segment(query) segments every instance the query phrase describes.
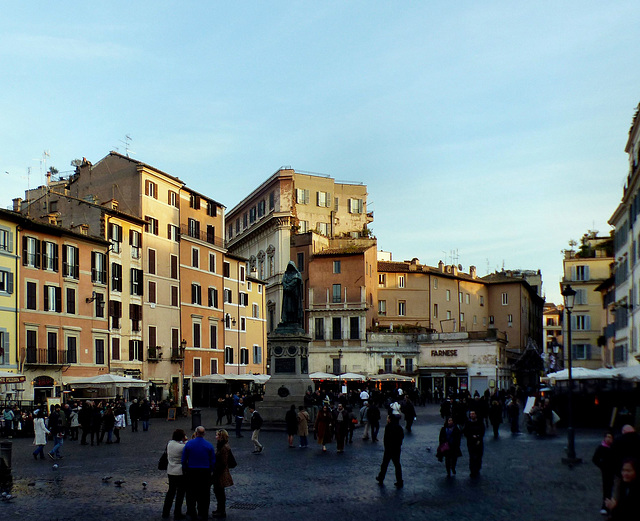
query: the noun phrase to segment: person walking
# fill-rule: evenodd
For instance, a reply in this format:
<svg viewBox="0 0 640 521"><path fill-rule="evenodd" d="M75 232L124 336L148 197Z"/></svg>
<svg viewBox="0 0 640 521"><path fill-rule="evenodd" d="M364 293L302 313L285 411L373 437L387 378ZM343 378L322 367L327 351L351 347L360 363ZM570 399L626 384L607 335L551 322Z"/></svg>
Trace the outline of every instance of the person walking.
<svg viewBox="0 0 640 521"><path fill-rule="evenodd" d="M34 421L34 430L35 436L33 444L37 447L33 453L34 459L38 460L38 454L41 459L45 459L44 452L44 448L47 442L46 434L50 434L50 432L45 425L44 418L44 412L41 408L38 412Z"/></svg>
<svg viewBox="0 0 640 521"><path fill-rule="evenodd" d="M81 445L88 445L87 440L87 436L91 435L92 427L92 409L90 401L85 401L81 407L78 413L78 419L82 429Z"/></svg>
<svg viewBox="0 0 640 521"><path fill-rule="evenodd" d="M54 441L54 446L48 454L51 460L58 459L63 459L60 451L63 445L64 439L64 423L62 418L62 414L60 410L60 405L56 405L54 411L49 418L49 429Z"/></svg>
<svg viewBox="0 0 640 521"><path fill-rule="evenodd" d="M416 417L416 413L415 408L411 400L407 394L401 406L401 412L404 414L406 427L405 428L407 433L411 433L411 429Z"/></svg>
<svg viewBox="0 0 640 521"><path fill-rule="evenodd" d="M637 474L638 468L638 460L634 458L627 458L623 461L620 473L621 477L617 482L615 491L612 498L606 500L606 506L611 513L611 521L637 521L640 510L640 482Z"/></svg>
<svg viewBox="0 0 640 521"><path fill-rule="evenodd" d="M216 426L218 425L222 425L223 423L224 418L225 414L225 401L224 397L220 396L217 400L217 413Z"/></svg>
<svg viewBox="0 0 640 521"><path fill-rule="evenodd" d="M441 462L444 459L448 478L449 477L456 474L456 466L458 458L463 455L460 448L461 443L462 433L450 415L446 420L440 431L439 438L439 453L438 458Z"/></svg>
<svg viewBox="0 0 640 521"><path fill-rule="evenodd" d="M369 440L370 424L367 417L368 411L368 400L365 400L362 406L359 411L359 419L361 424L364 430L362 440ZM367 395L368 397L368 392Z"/></svg>
<svg viewBox="0 0 640 521"><path fill-rule="evenodd" d="M70 432L70 441L77 441L79 438L79 429L80 425L79 418L79 413L77 405L75 405L71 410L69 418Z"/></svg>
<svg viewBox="0 0 640 521"><path fill-rule="evenodd" d="M202 426L198 426L195 431L193 439L186 443L182 456L182 467L185 478L187 506L187 515L194 519L207 519L210 502L211 481L215 465L215 451L213 445L204 439L206 429Z"/></svg>
<svg viewBox="0 0 640 521"><path fill-rule="evenodd" d="M603 498L600 513L604 515L608 513L606 506L606 499L611 498L613 488L615 473L615 460L612 445L614 440L613 433L609 431L605 435L603 441L596 449L592 458L592 462L600 469L602 480L602 496Z"/></svg>
<svg viewBox="0 0 640 521"><path fill-rule="evenodd" d="M263 419L255 408L255 405L251 405L249 408L251 414L250 427L252 431L251 441L253 442L255 449L253 452L255 454L259 454L264 450L264 446L260 443L259 438L260 430L263 424Z"/></svg>
<svg viewBox="0 0 640 521"><path fill-rule="evenodd" d="M380 410L376 404L370 404L367 413L367 419L370 425L371 433L371 438L372 442L378 442L378 435L380 427Z"/></svg>
<svg viewBox="0 0 640 521"><path fill-rule="evenodd" d="M400 459L401 451L404 435L403 429L400 425L400 415L392 414L387 417L387 424L385 428L383 441L384 445L384 453L380 471L376 478L379 484L383 485L389 463L390 461L394 462L396 481L394 484L397 488L403 488L403 479Z"/></svg>
<svg viewBox="0 0 640 521"><path fill-rule="evenodd" d="M139 413L139 417L142 423L143 432L149 431L151 412L151 407L149 401L146 399L144 399L140 406Z"/></svg>
<svg viewBox="0 0 640 521"><path fill-rule="evenodd" d="M318 444L322 446L322 451L325 452L327 451L326 445L331 442L332 438L333 415L327 404L324 404L322 408L317 415L314 427Z"/></svg>
<svg viewBox="0 0 640 521"><path fill-rule="evenodd" d="M310 420L309 413L306 411L304 406L299 406L299 410L297 416L297 432L300 439L300 448L307 448L308 446L309 422Z"/></svg>
<svg viewBox="0 0 640 521"><path fill-rule="evenodd" d="M469 454L469 465L471 477L478 477L482 464L482 460L484 447L483 442L485 431L484 423L478 420L476 412L472 410L469 414L469 419L464 428L464 435L467 440L467 446Z"/></svg>
<svg viewBox="0 0 640 521"><path fill-rule="evenodd" d="M118 402L115 407L114 411L115 421L113 432L116 439L114 443L120 443L120 431L126 428L126 408L122 402Z"/></svg>
<svg viewBox="0 0 640 521"><path fill-rule="evenodd" d="M234 405L235 410L234 414L235 418L235 429L237 438L243 438L242 431L242 425L244 420L245 408L244 403L241 397L236 405Z"/></svg>
<svg viewBox="0 0 640 521"><path fill-rule="evenodd" d="M335 427L335 432L337 448L337 453L344 453L345 440L348 434L349 425L351 421L350 415L340 402L333 413L333 419Z"/></svg>
<svg viewBox="0 0 640 521"><path fill-rule="evenodd" d="M296 435L298 428L298 417L295 409L295 405L293 403L287 412L285 416L285 420L286 428L288 439L288 444L289 448L294 448L294 436Z"/></svg>
<svg viewBox="0 0 640 521"><path fill-rule="evenodd" d="M517 398L514 395L507 406L507 414L510 422L511 428L511 433L515 435L520 432L519 425L519 419L520 409Z"/></svg>
<svg viewBox="0 0 640 521"><path fill-rule="evenodd" d="M132 432L137 432L138 430L139 416L139 412L140 408L137 399L134 399L131 404L129 408L129 416L131 424Z"/></svg>
<svg viewBox="0 0 640 521"><path fill-rule="evenodd" d="M489 420L492 426L493 430L494 439L499 439L499 427L502 422L502 406L497 400L493 400L491 403L488 416L489 416Z"/></svg>
<svg viewBox="0 0 640 521"><path fill-rule="evenodd" d="M226 518L226 495L225 488L233 486L233 480L230 471L230 465L235 467L235 460L233 457L229 443L229 437L228 433L225 429L221 429L216 432L216 459L213 477L213 488L217 503L217 509L211 513L214 518Z"/></svg>
<svg viewBox="0 0 640 521"><path fill-rule="evenodd" d="M166 448L168 459L167 474L169 485L163 505L162 518L169 518L171 510L175 498L174 519L183 519L186 517L182 512L182 507L185 495L185 478L182 466L182 458L187 438L183 429L175 429L172 435L172 439L168 443Z"/></svg>

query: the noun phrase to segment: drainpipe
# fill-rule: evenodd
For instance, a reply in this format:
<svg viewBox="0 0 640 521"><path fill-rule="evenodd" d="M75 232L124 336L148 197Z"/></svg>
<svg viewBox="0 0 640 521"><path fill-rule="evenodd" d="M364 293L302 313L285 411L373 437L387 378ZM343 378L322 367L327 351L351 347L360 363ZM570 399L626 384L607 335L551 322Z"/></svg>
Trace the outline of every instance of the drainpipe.
<svg viewBox="0 0 640 521"><path fill-rule="evenodd" d="M18 232L22 230L18 224L16 227L16 236L14 242L14 247L16 248L15 259L14 293L15 299L15 309L14 313L15 317L15 336L16 350L15 348L16 365L19 373L22 373L22 368L20 367L19 348L19 297L18 295L20 286L18 272L19 266L18 246L19 248Z"/></svg>

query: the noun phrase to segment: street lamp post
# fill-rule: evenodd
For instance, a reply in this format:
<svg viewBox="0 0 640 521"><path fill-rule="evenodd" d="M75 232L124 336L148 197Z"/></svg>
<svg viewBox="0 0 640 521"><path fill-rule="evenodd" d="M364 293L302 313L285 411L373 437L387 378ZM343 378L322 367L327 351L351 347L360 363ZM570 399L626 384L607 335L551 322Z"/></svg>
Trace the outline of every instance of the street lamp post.
<svg viewBox="0 0 640 521"><path fill-rule="evenodd" d="M576 457L575 446L575 434L573 422L573 412L572 401L573 391L572 368L572 345L571 334L572 330L571 319L571 311L574 305L576 291L572 289L570 285L566 285L563 289L561 293L564 299L564 304L567 315L567 340L565 343L565 349L567 349L568 375L568 425L567 434L568 438L567 451L567 456L561 461L571 467L577 464L581 463L581 459Z"/></svg>

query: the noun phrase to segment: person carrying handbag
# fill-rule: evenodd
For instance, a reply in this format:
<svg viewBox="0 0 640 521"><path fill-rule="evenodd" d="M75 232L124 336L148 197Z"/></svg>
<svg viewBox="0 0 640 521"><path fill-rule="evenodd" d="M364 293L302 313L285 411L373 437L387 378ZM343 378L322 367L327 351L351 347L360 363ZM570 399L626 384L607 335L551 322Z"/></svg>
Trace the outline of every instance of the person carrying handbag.
<svg viewBox="0 0 640 521"><path fill-rule="evenodd" d="M447 417L439 435L439 444L437 456L440 461L444 459L448 478L449 477L456 474L456 466L458 458L463 455L460 449L462 434L452 417Z"/></svg>

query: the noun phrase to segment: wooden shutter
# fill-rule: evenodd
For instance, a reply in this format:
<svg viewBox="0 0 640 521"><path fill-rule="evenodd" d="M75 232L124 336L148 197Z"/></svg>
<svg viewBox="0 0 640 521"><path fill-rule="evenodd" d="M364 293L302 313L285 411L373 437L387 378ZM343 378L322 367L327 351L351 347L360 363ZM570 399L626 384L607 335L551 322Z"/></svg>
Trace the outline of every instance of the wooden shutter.
<svg viewBox="0 0 640 521"><path fill-rule="evenodd" d="M96 252L91 252L91 278L92 282L96 282L98 280L97 276L96 267Z"/></svg>
<svg viewBox="0 0 640 521"><path fill-rule="evenodd" d="M132 361L134 360L134 340L129 340L129 360Z"/></svg>
<svg viewBox="0 0 640 521"><path fill-rule="evenodd" d="M45 285L44 288L43 294L44 300L44 309L45 311L49 311L49 294L48 290L49 286Z"/></svg>
<svg viewBox="0 0 640 521"><path fill-rule="evenodd" d="M56 286L55 291L55 311L59 313L62 312L62 305L61 288Z"/></svg>
<svg viewBox="0 0 640 521"><path fill-rule="evenodd" d="M54 256L53 263L54 271L57 272L58 272L58 252L59 248L58 244L54 244Z"/></svg>
<svg viewBox="0 0 640 521"><path fill-rule="evenodd" d="M14 274L11 272L7 272L7 289L6 287L7 293L12 294L13 292L13 280Z"/></svg>
<svg viewBox="0 0 640 521"><path fill-rule="evenodd" d="M35 241L36 247L35 266L36 268L40 268L41 264L40 260L41 248L41 241L37 240Z"/></svg>
<svg viewBox="0 0 640 521"><path fill-rule="evenodd" d="M25 235L22 238L22 263L23 265L27 265L28 261L28 249L27 247L28 239Z"/></svg>
<svg viewBox="0 0 640 521"><path fill-rule="evenodd" d="M73 276L75 279L79 279L79 250L77 247L73 247L72 249L74 260L74 269Z"/></svg>

